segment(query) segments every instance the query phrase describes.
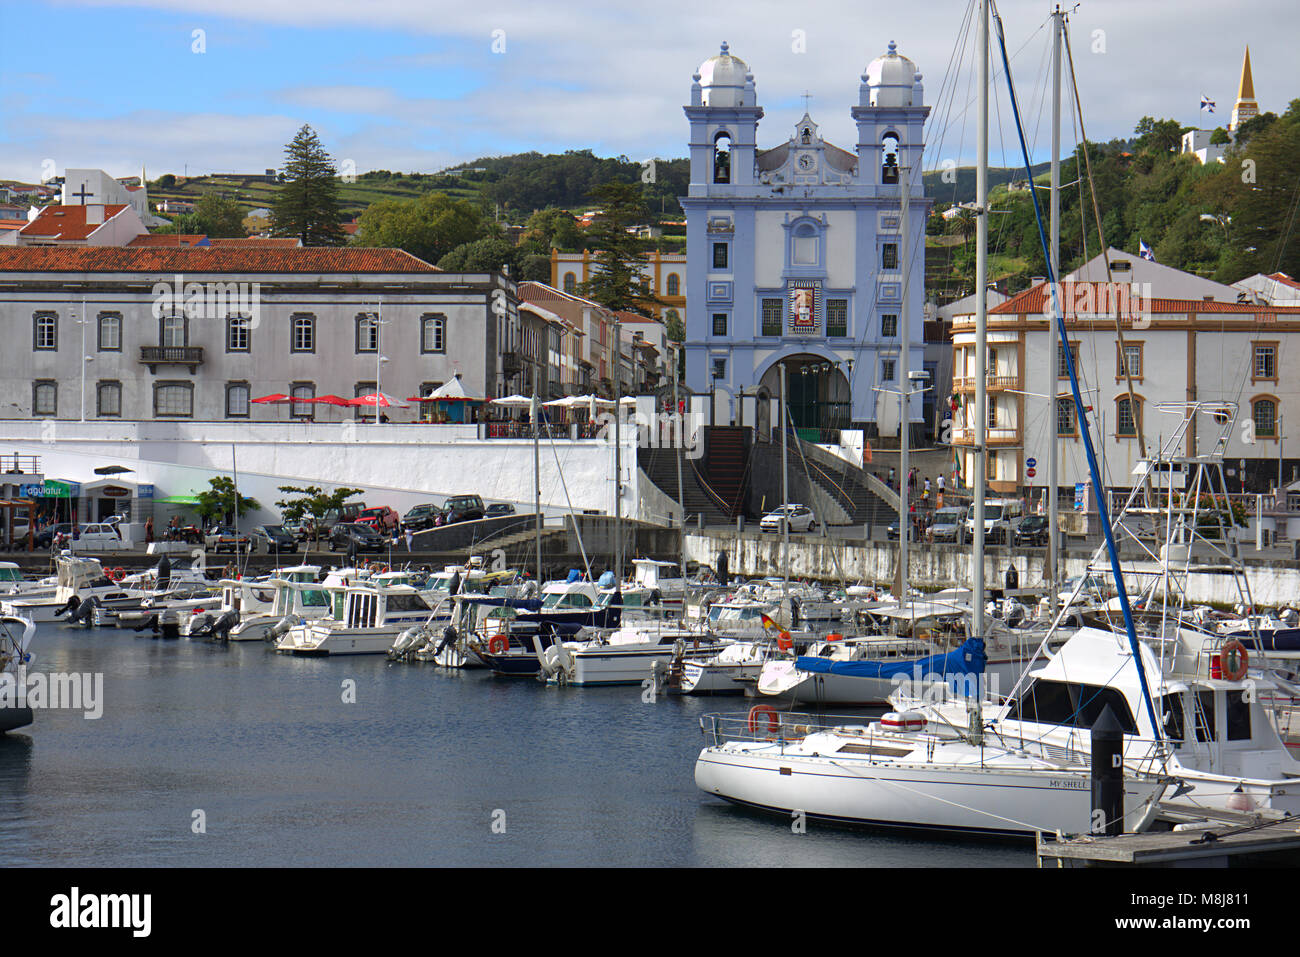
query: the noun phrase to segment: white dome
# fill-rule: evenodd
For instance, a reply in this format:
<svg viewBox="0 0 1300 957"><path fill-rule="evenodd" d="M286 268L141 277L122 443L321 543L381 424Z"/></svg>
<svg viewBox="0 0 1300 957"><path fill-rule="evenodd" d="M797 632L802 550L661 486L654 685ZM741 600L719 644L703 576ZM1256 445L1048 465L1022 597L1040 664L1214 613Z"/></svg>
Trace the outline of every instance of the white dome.
<svg viewBox="0 0 1300 957"><path fill-rule="evenodd" d="M917 69L914 62L896 52L896 44L891 40L887 54L873 60L867 67L863 77L865 85L871 89L871 106L912 106L912 89L916 81Z"/></svg>
<svg viewBox="0 0 1300 957"><path fill-rule="evenodd" d="M702 105L721 106L743 106L744 91L747 81L751 78L748 65L741 59L730 54L728 44L723 41L720 53L705 60L697 70L702 91Z"/></svg>

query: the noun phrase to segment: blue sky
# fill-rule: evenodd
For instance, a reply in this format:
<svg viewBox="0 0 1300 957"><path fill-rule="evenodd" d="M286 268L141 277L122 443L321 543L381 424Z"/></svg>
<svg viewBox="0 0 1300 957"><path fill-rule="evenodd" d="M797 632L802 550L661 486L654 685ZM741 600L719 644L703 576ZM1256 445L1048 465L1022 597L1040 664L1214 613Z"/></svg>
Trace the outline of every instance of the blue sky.
<svg viewBox="0 0 1300 957"><path fill-rule="evenodd" d="M0 62L0 177L37 180L47 159L57 167L100 167L116 175L171 172L256 171L280 165L283 146L302 123L311 123L335 158L367 168L431 171L482 155L589 148L602 155L685 156L686 123L682 113L694 69L724 41L752 67L766 117L760 127L760 146L783 141L802 112L804 90L812 93L812 112L829 139L851 149L855 139L849 112L863 68L894 39L925 76L927 102L958 118L969 90L969 70L950 77L948 63L967 8L966 0L900 4L880 0L720 3L445 4L396 0L190 0L118 2L6 3L6 51ZM1146 113L1195 124L1202 92L1218 102L1209 124L1227 123L1245 44L1250 43L1260 107L1281 112L1300 91L1293 68L1299 14L1292 0L1259 0L1248 9L1206 0L1135 2L1083 2L1071 19L1089 134L1097 140L1125 134ZM1048 145L1044 98L1047 3L1007 0L1002 5L1022 105L1029 115L1037 158ZM928 135L927 169L946 157L967 163L974 143L973 110ZM1016 160L1004 99L999 130L991 134L994 164ZM192 52L194 30L202 30L206 52ZM950 112L947 103L954 82L961 93Z"/></svg>

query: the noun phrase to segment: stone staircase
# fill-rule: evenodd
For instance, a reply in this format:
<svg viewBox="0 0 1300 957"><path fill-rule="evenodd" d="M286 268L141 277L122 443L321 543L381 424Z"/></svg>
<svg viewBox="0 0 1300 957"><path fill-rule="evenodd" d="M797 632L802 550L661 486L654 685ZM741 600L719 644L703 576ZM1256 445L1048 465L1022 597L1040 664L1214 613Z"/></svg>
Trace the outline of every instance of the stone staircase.
<svg viewBox="0 0 1300 957"><path fill-rule="evenodd" d="M701 486L691 461L683 456L682 467L682 487L686 525L693 525L702 514L705 525L727 524L732 521L731 517ZM678 488L676 458L679 451L672 449L643 448L638 450L638 465L650 480L664 495L676 501Z"/></svg>

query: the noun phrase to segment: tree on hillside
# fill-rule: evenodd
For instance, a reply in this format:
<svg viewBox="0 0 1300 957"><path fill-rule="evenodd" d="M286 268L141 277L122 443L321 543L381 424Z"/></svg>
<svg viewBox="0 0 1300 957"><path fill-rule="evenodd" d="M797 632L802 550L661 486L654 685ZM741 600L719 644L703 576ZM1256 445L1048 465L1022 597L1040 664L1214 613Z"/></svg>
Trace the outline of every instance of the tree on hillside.
<svg viewBox="0 0 1300 957"><path fill-rule="evenodd" d="M372 204L362 213L354 242L358 245L399 248L427 262L435 264L459 246L482 238L488 230L488 225L478 207L466 200L449 198L445 193L426 193L412 200L385 199Z"/></svg>
<svg viewBox="0 0 1300 957"><path fill-rule="evenodd" d="M1158 120L1149 116L1143 116L1135 128L1138 139L1135 145L1135 150L1165 153L1178 149L1184 128L1175 120L1168 119Z"/></svg>
<svg viewBox="0 0 1300 957"><path fill-rule="evenodd" d="M272 212L272 233L276 236L298 237L304 246L325 246L340 245L347 239L340 226L341 219L338 201L338 183L333 161L310 126L304 125L285 149L285 162L282 170L283 184L278 191Z"/></svg>
<svg viewBox="0 0 1300 957"><path fill-rule="evenodd" d="M591 200L600 205L601 211L588 231L589 245L594 251L591 278L579 286L581 294L611 309L631 311L643 315L651 315L650 306L661 304L642 270L649 244L628 231L628 227L647 222L648 214L639 189L627 183L613 182L592 190Z"/></svg>
<svg viewBox="0 0 1300 957"><path fill-rule="evenodd" d="M525 245L536 254L549 256L551 248L564 252L578 252L583 248L584 238L573 215L567 210L551 207L536 212L528 219L521 237L521 244Z"/></svg>
<svg viewBox="0 0 1300 957"><path fill-rule="evenodd" d="M244 210L235 200L222 196L215 192L209 191L203 193L195 205L194 215L202 227L200 231L209 237L222 238L244 238L247 234L243 226Z"/></svg>

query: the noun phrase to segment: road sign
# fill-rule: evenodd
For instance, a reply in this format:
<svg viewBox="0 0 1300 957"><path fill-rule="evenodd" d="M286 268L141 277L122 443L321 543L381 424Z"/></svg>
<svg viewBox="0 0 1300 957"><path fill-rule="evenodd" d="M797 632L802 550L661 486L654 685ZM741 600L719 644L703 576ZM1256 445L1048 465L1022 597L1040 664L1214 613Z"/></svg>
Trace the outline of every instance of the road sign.
<svg viewBox="0 0 1300 957"><path fill-rule="evenodd" d="M1026 469L1026 474L1028 478L1034 478L1036 474L1036 470L1032 467Z"/></svg>
<svg viewBox="0 0 1300 957"><path fill-rule="evenodd" d="M1030 469L1036 468L1036 459L1031 457L1026 460L1026 466Z"/></svg>

